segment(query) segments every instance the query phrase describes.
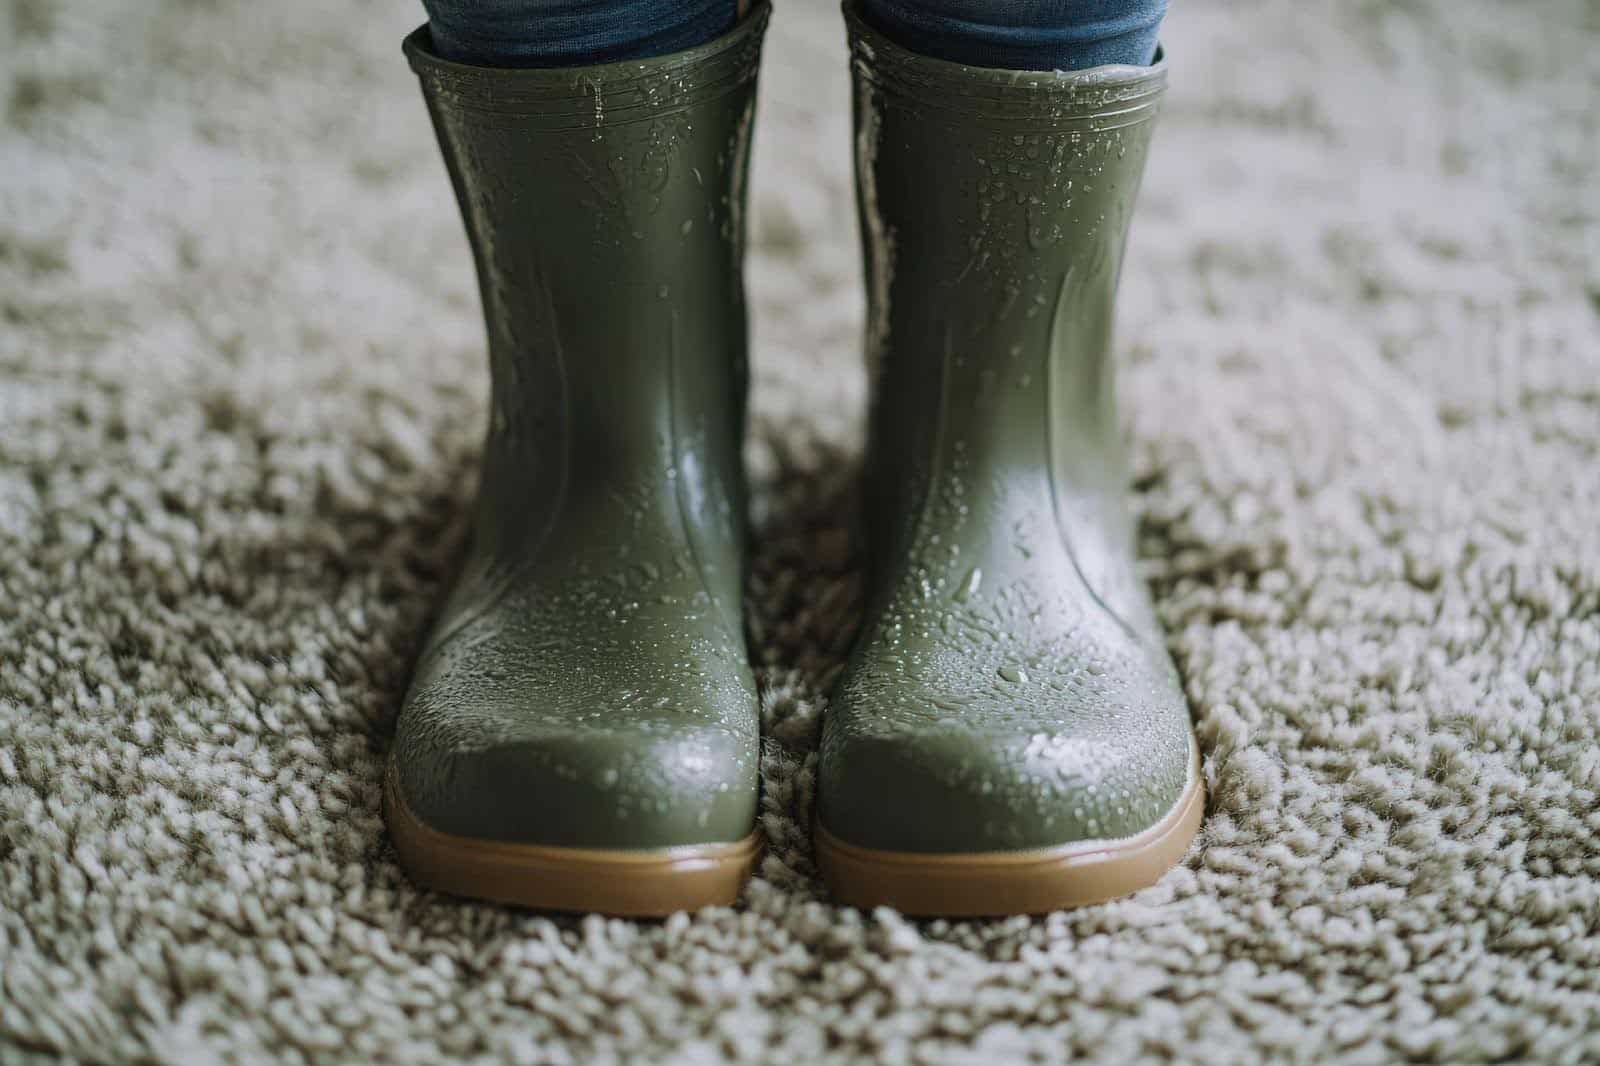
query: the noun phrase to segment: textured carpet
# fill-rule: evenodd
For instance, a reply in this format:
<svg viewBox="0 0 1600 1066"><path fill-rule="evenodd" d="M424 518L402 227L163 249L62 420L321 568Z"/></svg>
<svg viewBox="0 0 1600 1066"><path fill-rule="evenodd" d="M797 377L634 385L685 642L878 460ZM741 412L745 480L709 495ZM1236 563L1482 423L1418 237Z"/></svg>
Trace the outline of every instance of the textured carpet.
<svg viewBox="0 0 1600 1066"><path fill-rule="evenodd" d="M1135 229L1119 335L1144 556L1197 719L1211 796L1206 829L1179 870L1133 899L1040 919L951 924L835 910L816 880L807 834L819 714L857 615L858 549L850 505L863 398L842 35L831 4L785 3L769 46L754 184L756 558L747 611L763 688L767 859L741 906L651 923L545 917L418 892L395 867L379 815L379 773L412 655L460 543L485 405L475 288L453 204L399 40L419 16L408 3L11 3L0 164L0 1059L58 1054L83 1060L1008 1062L1029 1059L1600 1061L1600 114L1600 14L1593 4L1288 4L1179 3L1168 28L1174 85Z"/></svg>

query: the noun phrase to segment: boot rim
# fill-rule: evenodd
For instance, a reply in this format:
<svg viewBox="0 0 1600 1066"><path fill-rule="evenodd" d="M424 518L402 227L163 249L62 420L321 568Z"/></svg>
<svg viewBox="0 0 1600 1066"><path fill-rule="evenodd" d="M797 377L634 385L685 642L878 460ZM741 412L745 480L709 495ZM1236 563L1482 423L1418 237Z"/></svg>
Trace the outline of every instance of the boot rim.
<svg viewBox="0 0 1600 1066"><path fill-rule="evenodd" d="M718 98L741 87L755 76L764 32L771 14L771 0L759 0L733 29L708 43L665 55L582 66L540 67L491 67L445 59L434 50L430 26L426 22L406 36L401 46L411 68L434 94L446 98L453 108L482 112L545 117L564 121L563 127L601 127L666 114Z"/></svg>
<svg viewBox="0 0 1600 1066"><path fill-rule="evenodd" d="M1087 121L1099 130L1118 128L1153 119L1166 86L1168 66L1164 47L1159 47L1151 65L1110 64L1079 70L1019 70L969 65L917 53L894 41L865 20L858 0L843 0L841 6L848 30L852 67L858 79L899 100L914 99L919 108L976 115L987 120L1057 128Z"/></svg>
<svg viewBox="0 0 1600 1066"><path fill-rule="evenodd" d="M1164 45L1159 45L1151 64L1106 64L1074 70L1006 68L967 64L919 53L896 42L866 21L861 9L860 0L842 0L841 9L851 34L868 40L875 46L881 41L890 49L932 69L946 68L950 72L962 72L963 77L999 75L1007 85L1020 81L1026 83L1036 79L1053 85L1065 82L1094 82L1166 75L1167 61Z"/></svg>

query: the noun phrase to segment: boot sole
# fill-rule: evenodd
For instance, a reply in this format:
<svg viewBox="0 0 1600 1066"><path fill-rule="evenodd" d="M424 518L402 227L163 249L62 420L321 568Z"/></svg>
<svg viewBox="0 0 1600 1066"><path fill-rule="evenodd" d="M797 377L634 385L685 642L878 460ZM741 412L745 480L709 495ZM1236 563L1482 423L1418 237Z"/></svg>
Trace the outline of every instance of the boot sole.
<svg viewBox="0 0 1600 1066"><path fill-rule="evenodd" d="M751 873L762 847L758 830L738 842L675 846L658 849L593 849L523 844L445 834L425 824L410 810L401 793L391 764L384 778L383 807L389 833L404 870L420 886L461 896L538 909L597 913L627 917L660 917L705 906L733 904Z"/></svg>
<svg viewBox="0 0 1600 1066"><path fill-rule="evenodd" d="M817 823L814 827L817 861L836 902L861 908L885 906L916 916L977 917L1040 913L1107 901L1152 885L1180 860L1199 830L1204 811L1204 790L1199 771L1198 751L1192 742L1186 787L1172 808L1155 824L1134 836L1120 839L1082 841L1051 848L966 854L887 851L865 848L842 841Z"/></svg>

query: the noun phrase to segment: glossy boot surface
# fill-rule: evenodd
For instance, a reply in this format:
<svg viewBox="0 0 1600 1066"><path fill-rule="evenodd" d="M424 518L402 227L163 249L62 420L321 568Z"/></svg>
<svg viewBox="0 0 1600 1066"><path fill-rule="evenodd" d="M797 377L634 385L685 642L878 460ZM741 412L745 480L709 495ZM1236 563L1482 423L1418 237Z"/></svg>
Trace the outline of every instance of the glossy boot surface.
<svg viewBox="0 0 1600 1066"><path fill-rule="evenodd" d="M1203 804L1187 706L1135 564L1112 379L1111 324L1124 243L1166 74L1164 63L1066 73L983 70L913 55L864 25L848 8L855 84L857 174L869 287L868 359L876 376L865 493L872 571L865 624L826 716L821 755L817 835L819 859L836 897L848 903L950 915L1041 911L1109 898L1151 883L1180 857L1197 828Z"/></svg>
<svg viewBox="0 0 1600 1066"><path fill-rule="evenodd" d="M768 11L763 4L724 38L676 55L591 67L542 70L473 68L437 58L425 27L407 40L472 244L486 317L493 395L470 547L458 580L428 640L399 720L385 795L391 833L403 863L418 881L455 893L543 907L645 915L734 900L755 856L758 712L740 616L746 515L741 460L746 378L746 316L741 278L744 189L759 51Z"/></svg>

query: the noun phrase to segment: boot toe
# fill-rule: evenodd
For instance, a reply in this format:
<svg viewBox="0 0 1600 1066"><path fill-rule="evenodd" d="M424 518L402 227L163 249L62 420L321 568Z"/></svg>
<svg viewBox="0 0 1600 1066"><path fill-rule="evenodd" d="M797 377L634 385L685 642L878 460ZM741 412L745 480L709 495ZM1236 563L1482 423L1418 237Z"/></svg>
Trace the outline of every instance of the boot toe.
<svg viewBox="0 0 1600 1066"><path fill-rule="evenodd" d="M418 819L437 831L460 837L562 847L605 849L648 849L737 840L748 834L753 823L755 766L745 739L713 726L657 732L645 729L577 733L558 731L480 746L459 735L421 747L414 736L397 748L396 771L402 795Z"/></svg>
<svg viewBox="0 0 1600 1066"><path fill-rule="evenodd" d="M818 815L828 831L853 844L885 851L975 853L1047 848L1093 840L1116 840L1133 836L1156 824L1182 797L1188 782L1192 739L1182 694L1169 686L1104 684L1069 701L1044 695L998 700L986 694L945 694L871 702L868 692L904 691L905 681L886 681L882 688L857 674L856 683L846 687L824 733ZM956 699L963 705L958 715L945 711Z"/></svg>
<svg viewBox="0 0 1600 1066"><path fill-rule="evenodd" d="M739 658L705 640L697 644L666 623L586 642L569 639L560 643L560 662L551 661L549 632L512 624L498 614L527 618L527 611L515 608L488 615L448 641L420 667L397 728L392 759L402 798L416 818L438 832L468 838L572 848L651 849L740 840L751 832L756 810L758 741L754 693ZM693 657L695 669L680 668Z"/></svg>

